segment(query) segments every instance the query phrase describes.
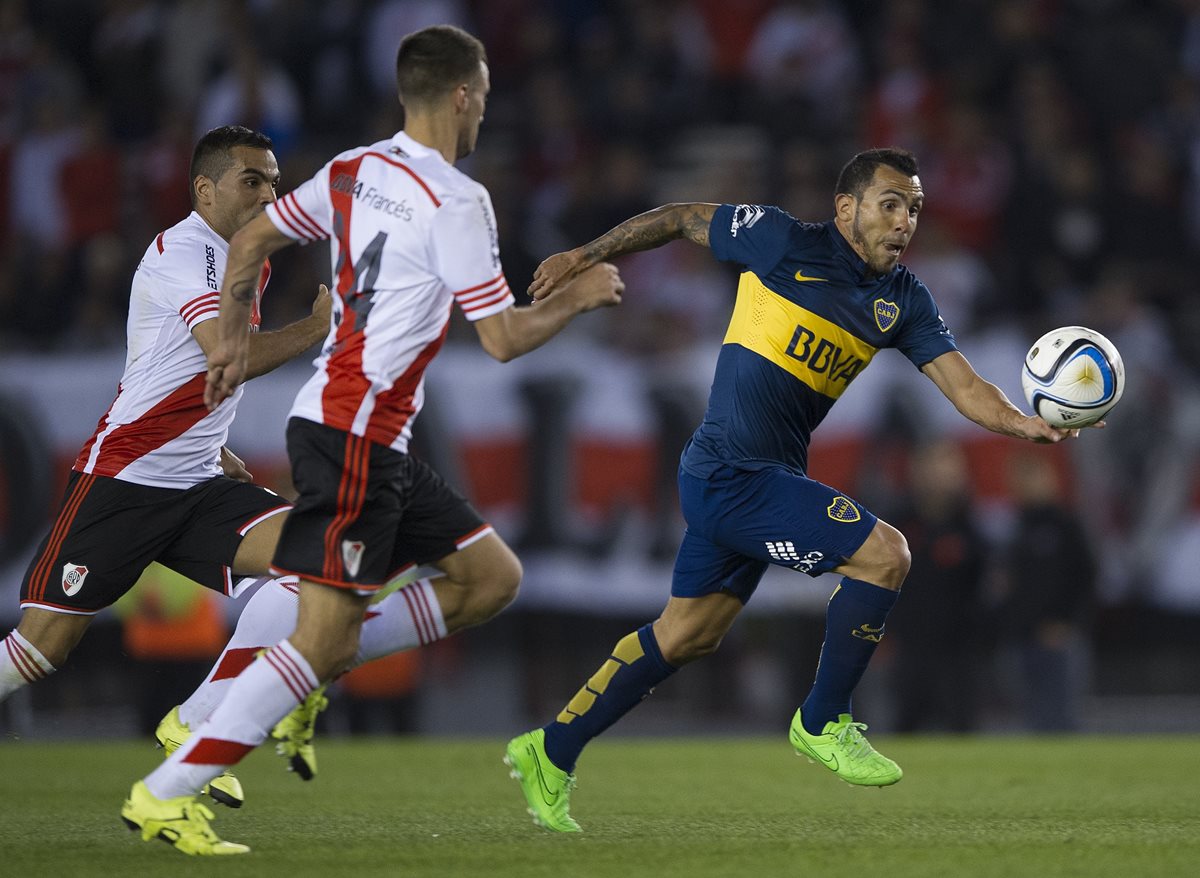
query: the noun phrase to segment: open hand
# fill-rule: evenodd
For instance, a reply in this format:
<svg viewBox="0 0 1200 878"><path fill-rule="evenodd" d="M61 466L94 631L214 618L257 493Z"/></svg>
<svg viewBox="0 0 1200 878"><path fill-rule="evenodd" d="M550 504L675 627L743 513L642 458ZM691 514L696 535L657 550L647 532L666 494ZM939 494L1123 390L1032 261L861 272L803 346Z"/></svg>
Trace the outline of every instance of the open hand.
<svg viewBox="0 0 1200 878"><path fill-rule="evenodd" d="M579 250L572 250L550 256L538 266L527 292L535 302L545 298L589 267Z"/></svg>

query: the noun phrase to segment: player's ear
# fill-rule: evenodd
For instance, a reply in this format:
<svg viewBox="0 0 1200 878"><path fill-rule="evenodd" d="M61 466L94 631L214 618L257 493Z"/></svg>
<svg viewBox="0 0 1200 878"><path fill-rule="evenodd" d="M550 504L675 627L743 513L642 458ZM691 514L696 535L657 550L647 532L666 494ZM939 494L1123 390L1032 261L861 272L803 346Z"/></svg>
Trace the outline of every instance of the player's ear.
<svg viewBox="0 0 1200 878"><path fill-rule="evenodd" d="M192 189L194 197L194 201L198 204L207 204L211 202L215 185L213 181L208 177L204 175L197 175L192 182Z"/></svg>
<svg viewBox="0 0 1200 878"><path fill-rule="evenodd" d="M466 82L456 87L453 93L454 101L454 105L456 112L461 113L466 110L469 102L469 98L470 86Z"/></svg>
<svg viewBox="0 0 1200 878"><path fill-rule="evenodd" d="M857 201L852 194L845 193L838 193L835 197L835 213L838 219L844 222L852 222L855 216L857 205Z"/></svg>

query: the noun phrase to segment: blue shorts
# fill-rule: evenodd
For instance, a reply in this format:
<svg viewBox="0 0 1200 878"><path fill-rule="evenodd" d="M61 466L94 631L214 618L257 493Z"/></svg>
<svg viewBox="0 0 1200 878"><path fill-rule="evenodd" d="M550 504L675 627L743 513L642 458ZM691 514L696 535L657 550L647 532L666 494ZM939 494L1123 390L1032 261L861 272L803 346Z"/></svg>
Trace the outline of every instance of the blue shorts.
<svg viewBox="0 0 1200 878"><path fill-rule="evenodd" d="M707 480L680 471L678 481L681 505L687 528L674 565L671 594L676 597L698 597L721 591L730 592L744 604L749 600L770 563L816 576L840 566L864 544L878 520L874 514L848 496L824 484L777 467L750 472L722 466Z"/></svg>

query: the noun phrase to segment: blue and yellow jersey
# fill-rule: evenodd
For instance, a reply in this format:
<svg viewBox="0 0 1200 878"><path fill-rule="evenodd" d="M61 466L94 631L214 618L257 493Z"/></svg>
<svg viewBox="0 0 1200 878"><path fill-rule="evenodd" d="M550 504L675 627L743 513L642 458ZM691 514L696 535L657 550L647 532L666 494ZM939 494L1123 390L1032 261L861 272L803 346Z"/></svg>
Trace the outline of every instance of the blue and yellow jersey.
<svg viewBox="0 0 1200 878"><path fill-rule="evenodd" d="M721 205L710 225L710 246L718 259L743 265L734 310L719 358L705 417L683 454L684 471L705 479L721 464L749 470L781 465L797 473L806 473L810 434L880 348L897 348L918 368L957 347L926 286L901 265L885 276L867 276L866 265L832 223L802 223L778 208L752 205Z"/></svg>

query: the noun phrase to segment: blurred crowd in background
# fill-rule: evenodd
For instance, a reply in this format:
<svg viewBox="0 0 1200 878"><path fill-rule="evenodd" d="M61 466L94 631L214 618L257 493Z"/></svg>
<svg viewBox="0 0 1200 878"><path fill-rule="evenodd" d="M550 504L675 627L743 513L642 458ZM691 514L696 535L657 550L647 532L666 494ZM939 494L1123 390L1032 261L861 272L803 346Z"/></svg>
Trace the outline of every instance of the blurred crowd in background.
<svg viewBox="0 0 1200 878"><path fill-rule="evenodd" d="M492 87L478 153L460 166L489 188L497 212L504 268L513 290L523 290L541 258L594 237L629 216L671 200L775 203L803 220L830 218L834 179L845 160L864 147L898 144L917 153L927 202L905 263L927 283L965 352L999 334L1031 340L1055 325L1084 323L1106 334L1124 354L1129 386L1102 440L1077 443L1071 487L1016 466L1011 475L1014 529L1009 570L1014 582L1081 584L1080 594L1011 598L1009 615L1027 621L1041 611L1065 625L1056 642L1070 641L1099 594L1110 603L1137 602L1148 594L1177 609L1200 612L1200 304L1194 271L1200 244L1200 3L1196 0L208 0L0 0L0 352L73 354L122 345L130 275L150 240L188 213L188 163L194 139L213 126L240 122L273 138L286 192L340 150L386 137L403 125L393 80L398 36L432 23L455 22L481 37L489 53ZM735 290L734 275L701 248L673 245L621 263L629 291L620 310L580 322L572 332L647 367L669 370L693 348L719 345ZM928 548L933 571L964 562L945 598L982 607L983 576L973 533L938 534L970 522L970 478L916 472L896 490L860 483L860 494L908 532L915 551ZM312 247L276 260L266 318L277 325L306 314L317 280L329 274L325 248ZM1062 506L1068 519L1086 510L1089 525L1061 522L1080 547L1031 546L1046 524L1022 517L1023 506ZM888 420L889 439L902 438L919 468L922 449L938 440L917 416L898 410ZM902 612L894 625L898 642L922 642L920 611ZM1165 573L1161 556L1165 539L1191 545ZM925 503L920 486L960 486L957 496ZM1069 562L1061 576L1027 561L1040 550L1045 563ZM954 448L933 457L954 467ZM685 439L697 413L680 417Z"/></svg>

